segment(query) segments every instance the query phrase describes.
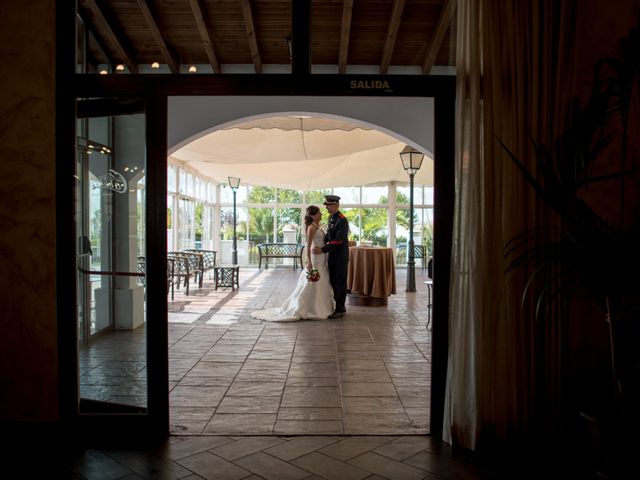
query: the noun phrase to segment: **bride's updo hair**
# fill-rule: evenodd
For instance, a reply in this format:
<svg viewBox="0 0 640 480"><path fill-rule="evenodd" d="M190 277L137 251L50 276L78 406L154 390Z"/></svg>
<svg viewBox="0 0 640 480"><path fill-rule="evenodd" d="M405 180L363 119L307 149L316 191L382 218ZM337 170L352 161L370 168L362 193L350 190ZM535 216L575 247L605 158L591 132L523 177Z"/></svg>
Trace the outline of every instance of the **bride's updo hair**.
<svg viewBox="0 0 640 480"><path fill-rule="evenodd" d="M305 226L307 227L313 223L313 219L312 216L317 214L320 210L319 207L315 206L316 205L312 205L308 207L307 206L306 213L304 219Z"/></svg>

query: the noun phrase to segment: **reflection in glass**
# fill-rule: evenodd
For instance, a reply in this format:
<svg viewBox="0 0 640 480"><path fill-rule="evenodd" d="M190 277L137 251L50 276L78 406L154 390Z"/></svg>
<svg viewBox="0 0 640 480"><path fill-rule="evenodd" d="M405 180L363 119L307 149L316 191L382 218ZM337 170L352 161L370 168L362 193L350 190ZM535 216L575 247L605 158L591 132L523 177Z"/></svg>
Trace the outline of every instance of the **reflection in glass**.
<svg viewBox="0 0 640 480"><path fill-rule="evenodd" d="M144 114L100 116L93 103L87 102L76 110L82 112L94 109L90 118L77 118L77 141L75 227L78 239L77 253L78 317L78 378L79 392L78 407L80 413L144 413L147 405L145 270L146 239L145 124ZM117 105L121 99L106 99L105 103Z"/></svg>

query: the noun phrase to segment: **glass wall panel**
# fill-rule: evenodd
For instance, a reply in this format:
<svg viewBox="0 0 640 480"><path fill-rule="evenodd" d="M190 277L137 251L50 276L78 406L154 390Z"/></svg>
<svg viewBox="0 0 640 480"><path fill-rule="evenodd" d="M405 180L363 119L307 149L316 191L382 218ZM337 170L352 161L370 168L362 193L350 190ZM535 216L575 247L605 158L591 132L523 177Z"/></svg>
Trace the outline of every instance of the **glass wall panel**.
<svg viewBox="0 0 640 480"><path fill-rule="evenodd" d="M215 203L216 201L216 186L215 184L211 182L207 182L206 187L206 201L210 203Z"/></svg>
<svg viewBox="0 0 640 480"><path fill-rule="evenodd" d="M397 204L402 205L408 205L410 197L410 189L408 185L404 185L398 184L396 187L396 200ZM414 203L416 203L414 199ZM414 194L415 196L415 189Z"/></svg>
<svg viewBox="0 0 640 480"><path fill-rule="evenodd" d="M257 186L249 186L249 192L247 202L254 204L272 204L276 202L277 193L277 189L275 187Z"/></svg>
<svg viewBox="0 0 640 480"><path fill-rule="evenodd" d="M360 187L342 187L338 188L334 188L332 193L341 197L340 204L360 204Z"/></svg>
<svg viewBox="0 0 640 480"><path fill-rule="evenodd" d="M275 209L271 208L249 208L249 215L250 219L249 226L249 233L252 243L258 244L272 242L276 241L274 237L274 221Z"/></svg>
<svg viewBox="0 0 640 480"><path fill-rule="evenodd" d="M385 186L362 186L362 204L388 204L388 186L384 185Z"/></svg>
<svg viewBox="0 0 640 480"><path fill-rule="evenodd" d="M190 173L183 170L180 170L178 178L179 180L179 193L189 196L193 197L195 193L194 176Z"/></svg>
<svg viewBox="0 0 640 480"><path fill-rule="evenodd" d="M220 230L221 245L220 258L220 263L231 263L232 259L233 225L234 212L232 207L221 207ZM236 233L238 260L239 264L246 265L249 260L249 246L247 238L248 232L248 219L249 209L242 207L236 207Z"/></svg>
<svg viewBox="0 0 640 480"><path fill-rule="evenodd" d="M406 265L407 257L407 247L409 236L409 208L397 208L396 213L396 265ZM414 219L416 218L414 211Z"/></svg>
<svg viewBox="0 0 640 480"><path fill-rule="evenodd" d="M178 234L178 250L195 248L195 205L193 201L189 199L181 198L178 204L178 219L179 223Z"/></svg>
<svg viewBox="0 0 640 480"><path fill-rule="evenodd" d="M233 192L228 184L223 184L220 193L220 202L223 204L233 204ZM248 187L245 185L240 185L236 192L236 202L237 204L246 202L248 197Z"/></svg>
<svg viewBox="0 0 640 480"><path fill-rule="evenodd" d="M295 243L300 243L302 236L301 232L304 228L302 221L301 212L300 208L281 208L276 211L277 220L276 227L276 242Z"/></svg>
<svg viewBox="0 0 640 480"><path fill-rule="evenodd" d="M78 237L77 283L78 287L78 383L79 387L78 412L82 414L119 413L145 413L147 405L147 355L145 287L146 222L145 153L145 114L126 114L111 116L105 112L123 111L131 99L105 99L101 102L79 100L76 112L90 112L90 118L78 119L77 156L75 177L76 183L75 227Z"/></svg>
<svg viewBox="0 0 640 480"><path fill-rule="evenodd" d="M331 194L331 189L323 189L325 190L308 191L305 195L305 199L306 203L305 207L311 205L315 205L321 207L325 199L325 195Z"/></svg>
<svg viewBox="0 0 640 480"><path fill-rule="evenodd" d="M168 192L173 193L177 192L177 186L176 179L177 171L177 167L173 165L168 165L167 176L167 184Z"/></svg>
<svg viewBox="0 0 640 480"><path fill-rule="evenodd" d="M200 249L202 248L202 244L204 228L204 204L201 202L195 202L194 225L194 242L195 248ZM196 180L196 186L198 183L196 178Z"/></svg>
<svg viewBox="0 0 640 480"><path fill-rule="evenodd" d="M361 209L362 229L360 244L380 246L387 246L388 238L388 217L386 208L366 208Z"/></svg>
<svg viewBox="0 0 640 480"><path fill-rule="evenodd" d="M289 203L300 204L302 201L302 194L300 191L284 189L278 189L277 195L277 199L278 203L285 204L291 204Z"/></svg>

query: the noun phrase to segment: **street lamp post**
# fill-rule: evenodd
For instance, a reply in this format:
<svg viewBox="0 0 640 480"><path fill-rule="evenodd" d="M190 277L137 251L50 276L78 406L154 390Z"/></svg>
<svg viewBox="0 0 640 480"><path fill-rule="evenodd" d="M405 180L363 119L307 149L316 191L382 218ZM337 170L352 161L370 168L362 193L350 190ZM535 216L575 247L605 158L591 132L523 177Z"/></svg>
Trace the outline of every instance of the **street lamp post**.
<svg viewBox="0 0 640 480"><path fill-rule="evenodd" d="M420 169L424 156L421 152L407 145L400 153L402 163L405 170L409 174L410 182L410 196L409 229L408 257L407 262L407 269L406 292L416 292L415 275L415 255L413 235L414 199L413 191L414 189L414 175Z"/></svg>
<svg viewBox="0 0 640 480"><path fill-rule="evenodd" d="M228 182L233 192L233 235L232 258L232 265L238 265L237 246L236 220L236 193L240 183L240 178L234 177L228 177Z"/></svg>

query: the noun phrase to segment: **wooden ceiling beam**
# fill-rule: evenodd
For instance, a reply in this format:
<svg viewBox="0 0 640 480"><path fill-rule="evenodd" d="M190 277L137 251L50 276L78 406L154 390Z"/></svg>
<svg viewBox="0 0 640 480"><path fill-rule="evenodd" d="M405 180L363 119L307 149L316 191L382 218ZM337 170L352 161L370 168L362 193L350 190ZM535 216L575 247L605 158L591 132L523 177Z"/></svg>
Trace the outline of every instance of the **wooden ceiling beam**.
<svg viewBox="0 0 640 480"><path fill-rule="evenodd" d="M451 24L457 4L456 0L445 0L442 7L432 38L423 62L422 69L422 74L429 74L434 65L445 34Z"/></svg>
<svg viewBox="0 0 640 480"><path fill-rule="evenodd" d="M95 22L100 24L100 27L104 34L106 42L110 44L118 59L133 73L137 72L137 64L132 60L132 56L127 51L119 40L118 37L114 31L95 0L82 0L80 4L90 11L94 18ZM92 33L97 36L97 33L95 28Z"/></svg>
<svg viewBox="0 0 640 480"><path fill-rule="evenodd" d="M252 59L256 73L262 73L262 64L258 47L256 30L254 24L251 4L249 0L242 0L241 3L245 24L246 32Z"/></svg>
<svg viewBox="0 0 640 480"><path fill-rule="evenodd" d="M388 70L395 45L398 32L405 4L405 0L394 0L391 16L386 36L380 68L381 74L386 74Z"/></svg>
<svg viewBox="0 0 640 480"><path fill-rule="evenodd" d="M158 46L165 61L169 67L172 73L179 73L179 64L172 53L170 51L156 22L150 9L145 0L137 0L137 3L146 22L151 31L157 45Z"/></svg>
<svg viewBox="0 0 640 480"><path fill-rule="evenodd" d="M353 6L353 0L343 0L343 8L341 28L339 54L338 66L340 74L346 74L346 69L348 57L349 44L351 29L351 25Z"/></svg>
<svg viewBox="0 0 640 480"><path fill-rule="evenodd" d="M204 49L211 65L215 73L221 73L221 67L213 49L213 42L209 34L208 29L204 20L203 10L200 4L199 0L189 0L189 2Z"/></svg>

